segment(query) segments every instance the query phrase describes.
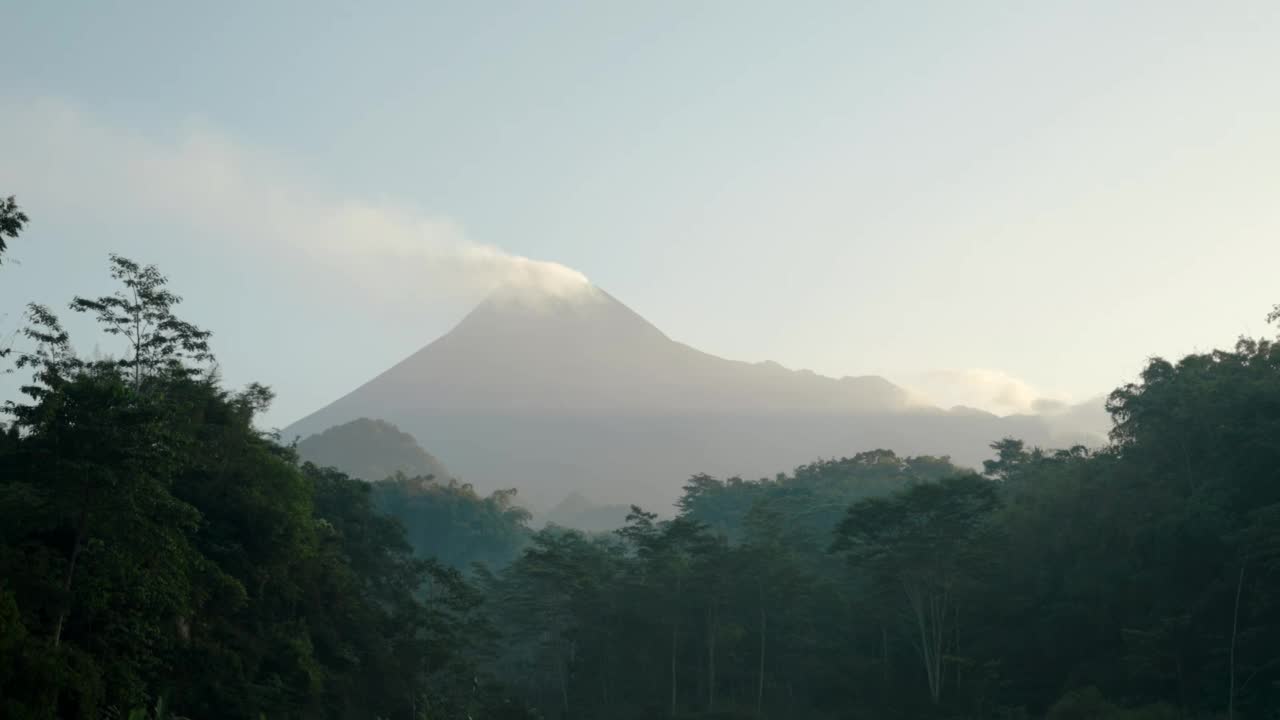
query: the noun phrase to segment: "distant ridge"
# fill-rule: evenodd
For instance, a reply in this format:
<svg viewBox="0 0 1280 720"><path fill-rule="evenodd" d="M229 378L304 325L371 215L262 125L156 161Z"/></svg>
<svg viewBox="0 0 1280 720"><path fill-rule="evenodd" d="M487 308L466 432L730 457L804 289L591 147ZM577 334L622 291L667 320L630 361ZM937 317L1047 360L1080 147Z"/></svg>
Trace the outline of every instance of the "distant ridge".
<svg viewBox="0 0 1280 720"><path fill-rule="evenodd" d="M573 491L544 515L535 516L532 523L534 527L553 525L590 532L610 532L624 525L629 511L629 505L599 505L591 502L578 491Z"/></svg>
<svg viewBox="0 0 1280 720"><path fill-rule="evenodd" d="M440 461L422 448L414 438L389 422L363 417L328 429L299 441L297 449L301 459L323 467L335 467L348 475L372 482L382 480L401 472L410 477L430 475L442 480L449 477L448 471Z"/></svg>
<svg viewBox="0 0 1280 720"><path fill-rule="evenodd" d="M536 507L548 508L572 491L586 489L602 503L670 502L689 475L698 472L763 477L821 457L837 457L883 446L905 454L951 455L958 463L976 465L988 455L988 444L1008 434L1042 445L1050 440L1049 427L1037 417L1001 418L968 408L944 409L913 406L908 392L879 376L831 378L770 363L746 363L713 356L677 342L605 291L586 284L562 293L527 287L504 287L491 294L449 332L365 384L284 430L286 437L311 434L360 417L381 417L419 438L427 438L460 478L484 489L515 486Z"/></svg>

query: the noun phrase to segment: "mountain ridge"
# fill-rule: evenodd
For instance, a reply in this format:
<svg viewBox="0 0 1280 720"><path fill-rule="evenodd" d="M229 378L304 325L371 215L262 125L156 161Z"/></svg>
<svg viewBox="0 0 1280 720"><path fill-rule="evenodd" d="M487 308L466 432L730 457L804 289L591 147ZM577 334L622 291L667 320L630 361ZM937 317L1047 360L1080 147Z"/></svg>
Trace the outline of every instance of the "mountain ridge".
<svg viewBox="0 0 1280 720"><path fill-rule="evenodd" d="M832 378L766 361L755 363L721 358L676 341L608 293L590 284L561 293L502 287L484 299L451 330L372 379L285 429L285 437L311 434L358 417L384 418L419 439L430 438L431 448L461 478L488 489L516 486L531 504L548 507L573 490L589 489L591 496L604 503L670 501L688 476L698 472L761 477L822 457L836 457L882 446L906 454L950 455L962 464L977 465L986 457L989 443L1011 434L1042 445L1050 439L1049 427L1039 418L1007 418L913 404L909 392L878 375Z"/></svg>

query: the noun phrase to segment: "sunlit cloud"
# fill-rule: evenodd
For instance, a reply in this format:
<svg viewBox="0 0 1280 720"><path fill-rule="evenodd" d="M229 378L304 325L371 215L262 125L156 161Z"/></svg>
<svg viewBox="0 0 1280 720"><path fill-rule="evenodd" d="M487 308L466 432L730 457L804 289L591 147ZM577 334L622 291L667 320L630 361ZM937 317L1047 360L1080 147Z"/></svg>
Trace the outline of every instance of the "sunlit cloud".
<svg viewBox="0 0 1280 720"><path fill-rule="evenodd" d="M956 406L970 407L1001 415L1030 413L1051 414L1065 410L1069 406L1070 399L1046 393L1025 381L1000 370L976 368L948 369L919 373L903 379L903 383L912 393L916 403L950 408Z"/></svg>

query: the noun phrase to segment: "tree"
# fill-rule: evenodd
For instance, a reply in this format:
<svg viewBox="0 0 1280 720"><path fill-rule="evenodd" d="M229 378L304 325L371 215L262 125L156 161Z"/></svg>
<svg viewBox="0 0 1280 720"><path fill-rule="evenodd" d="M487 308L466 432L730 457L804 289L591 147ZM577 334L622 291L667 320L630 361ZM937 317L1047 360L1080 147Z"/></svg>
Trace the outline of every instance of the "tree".
<svg viewBox="0 0 1280 720"><path fill-rule="evenodd" d="M32 324L25 335L38 343L36 350L19 358L19 366L35 368L35 383L22 388L34 401L29 404L9 404L17 429L28 434L24 446L32 474L39 476L46 487L66 487L71 504L64 509L75 525L62 591L63 597L51 644L56 648L60 643L63 625L71 604L71 593L81 553L97 522L148 522L136 513L146 508L157 515L172 512L189 516L191 512L180 503L172 503L165 486L176 448L166 427L164 408L131 393L111 366L81 362L70 353L68 336L51 312L35 305L29 314Z"/></svg>
<svg viewBox="0 0 1280 720"><path fill-rule="evenodd" d="M750 599L755 607L758 621L755 630L758 637L757 660L755 671L754 707L756 714L763 714L764 708L770 629L769 617L774 615L774 625L778 625L779 615L789 609L803 608L813 579L804 571L798 558L786 541L782 516L761 503L752 508L745 521L745 538L738 552L740 560L733 568L740 576L742 595Z"/></svg>
<svg viewBox="0 0 1280 720"><path fill-rule="evenodd" d="M100 301L77 300L73 308L94 311L107 328L130 339L132 354L121 361L77 358L67 333L51 310L31 305L21 366L33 372L23 401L6 404L15 421L0 437L0 714L17 719L136 717L183 715L195 717L397 718L484 716L526 718L523 708L478 670L494 636L480 612L483 598L456 569L415 557L399 523L377 512L370 484L310 465L298 466L295 452L254 427L254 418L270 403L271 391L255 383L236 393L197 366L208 361L207 333L171 315L176 301L157 272L113 256L113 268L127 290Z"/></svg>
<svg viewBox="0 0 1280 720"><path fill-rule="evenodd" d="M0 264L3 260L3 254L7 248L7 240L17 238L29 220L28 216L20 210L13 195L0 201ZM8 347L0 347L0 359L10 355L12 349Z"/></svg>
<svg viewBox="0 0 1280 720"><path fill-rule="evenodd" d="M477 563L483 563L494 569L503 567L515 559L530 540L529 512L515 503L515 489L498 490L486 496L478 495L472 486L452 479L443 482L433 477L409 477L399 473L371 485L374 507L396 519L404 526L409 541L419 556L434 558L466 573Z"/></svg>
<svg viewBox="0 0 1280 720"><path fill-rule="evenodd" d="M966 552L967 546L978 538L999 501L993 483L974 475L963 475L913 486L896 496L863 500L853 505L837 529L833 549L846 555L854 568L868 572L885 592L886 600L894 592L901 592L908 603L909 616L915 635L915 645L925 672L929 695L936 705L940 700L944 683L944 655L952 646L951 632L957 620L963 594L973 575Z"/></svg>
<svg viewBox="0 0 1280 720"><path fill-rule="evenodd" d="M55 662L73 662L80 650L62 650L67 635L83 638L90 627L106 661L95 666L124 699L141 700L145 674L163 665L168 621L189 613L195 557L189 541L199 514L169 492L172 472L183 451L182 441L171 431L169 408L154 396L139 396L111 364L81 361L71 353L67 334L47 308L32 306L26 335L37 347L19 357L19 366L34 369L33 382L22 389L31 401L7 405L21 442L9 460L11 491L25 486L33 503L25 512L27 537L45 537L40 545L19 545L23 550L5 559L13 563L38 558L57 569L56 584L50 574L33 578L25 598L40 597L52 612L46 632ZM62 693L56 684L49 702L51 708L85 707L90 698ZM146 622L126 621L118 612L127 606L144 615ZM45 629L39 622L27 627Z"/></svg>
<svg viewBox="0 0 1280 720"><path fill-rule="evenodd" d="M0 200L0 261L1 263L3 254L7 249L7 241L18 237L29 221L29 218L16 203L16 198L12 195Z"/></svg>
<svg viewBox="0 0 1280 720"><path fill-rule="evenodd" d="M139 388L145 378L162 371L189 373L196 372L194 365L212 360L208 342L211 334L175 316L172 309L183 300L167 289L167 280L154 265L142 266L131 260L112 253L110 260L112 277L120 281L125 287L111 295L90 299L77 296L71 303L71 308L77 312L94 313L105 333L125 338L129 345L130 355L116 362L131 373L135 388Z"/></svg>

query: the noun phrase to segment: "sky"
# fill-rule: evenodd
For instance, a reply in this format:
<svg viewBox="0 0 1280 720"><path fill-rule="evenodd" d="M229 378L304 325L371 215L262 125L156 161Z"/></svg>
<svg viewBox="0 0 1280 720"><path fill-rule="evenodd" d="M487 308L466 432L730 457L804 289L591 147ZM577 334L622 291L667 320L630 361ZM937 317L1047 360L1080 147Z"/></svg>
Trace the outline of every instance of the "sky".
<svg viewBox="0 0 1280 720"><path fill-rule="evenodd" d="M212 331L222 373L230 385L261 381L278 392L266 424L282 427L349 391L448 330L493 284L515 280L555 285L590 279L678 340L722 356L842 375L880 374L946 405L964 403L1004 413L1028 410L1040 399L1084 401L1132 379L1150 355L1176 356L1271 332L1263 318L1280 296L1280 82L1280 4L1272 2L579 2L222 3L72 1L5 4L0 95L0 195L15 194L33 221L0 266L0 333L13 334L27 301L64 308L72 296L106 293L108 252L159 265L185 299L183 317ZM70 323L83 352L117 352L82 323ZM0 378L0 394L11 398L18 379Z"/></svg>

